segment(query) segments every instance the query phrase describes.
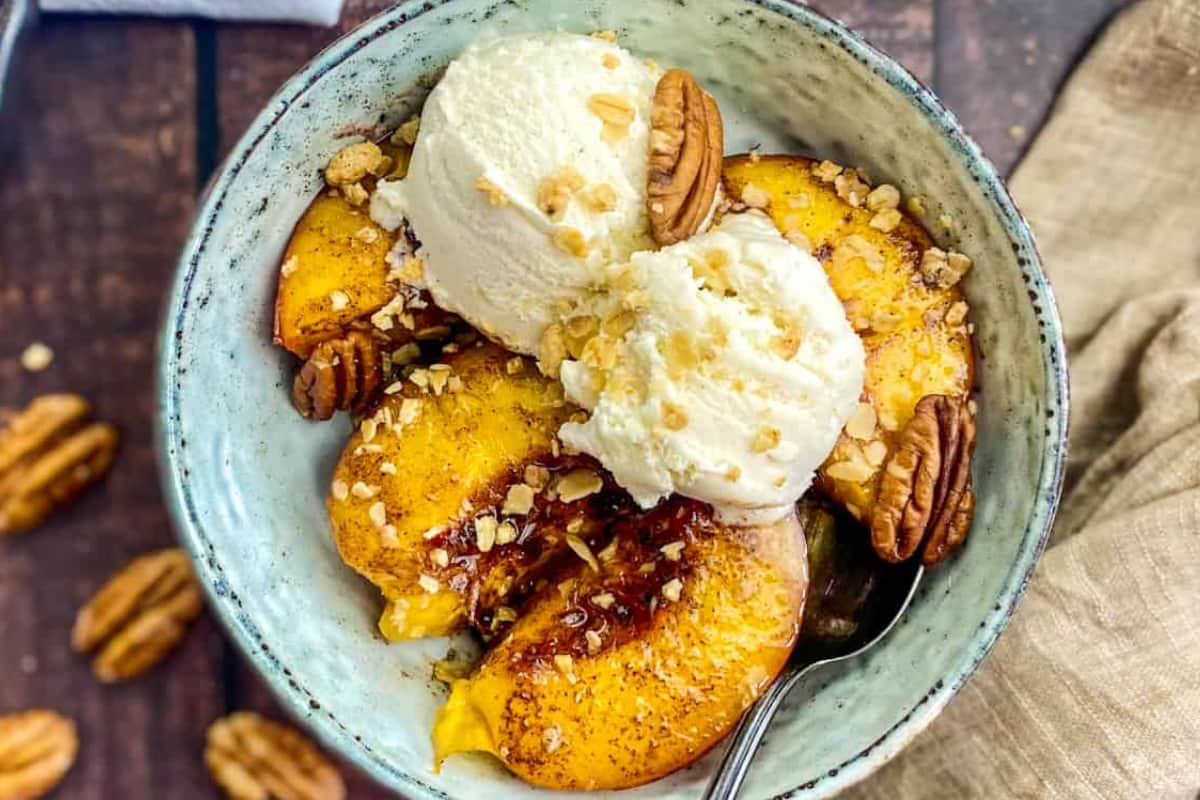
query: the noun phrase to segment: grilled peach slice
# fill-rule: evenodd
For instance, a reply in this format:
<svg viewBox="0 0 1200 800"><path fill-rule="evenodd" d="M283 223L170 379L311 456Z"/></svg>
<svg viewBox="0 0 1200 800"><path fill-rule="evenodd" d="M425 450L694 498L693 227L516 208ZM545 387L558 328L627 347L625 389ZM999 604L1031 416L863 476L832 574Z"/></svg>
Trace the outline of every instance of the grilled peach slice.
<svg viewBox="0 0 1200 800"><path fill-rule="evenodd" d="M808 243L824 266L834 290L863 341L868 357L862 404L818 475L817 485L864 522L870 521L886 460L896 448L901 431L912 418L918 402L927 395L944 395L965 400L973 385L974 356L962 293L955 281L938 280L940 275L930 275L926 254L934 245L926 230L900 210L878 217L879 209L894 206L897 195L880 204L851 173L843 173L840 187L835 181L838 168L795 156L735 157L726 160L724 177L728 194L764 208L782 232L795 242ZM848 201L854 191L860 193L855 206Z"/></svg>
<svg viewBox="0 0 1200 800"><path fill-rule="evenodd" d="M574 410L563 399L560 385L541 376L532 362L490 344L465 349L446 363L419 370L403 382L401 390L387 395L351 437L336 468L328 505L336 545L344 561L381 589L387 604L379 624L386 639L395 640L448 634L472 622L485 633L502 628L512 613L507 606L553 557L573 544L598 545L603 526L631 503L578 459L555 457L554 434Z"/></svg>
<svg viewBox="0 0 1200 800"><path fill-rule="evenodd" d="M365 205L354 206L335 190L323 189L300 218L282 256L275 304L274 341L301 358L306 358L318 344L340 336L353 327L366 327L371 316L387 305L404 288L388 277L392 269L386 259L398 237L373 222ZM428 303L428 298L420 295L420 303L405 309L412 319L395 322L385 333L388 340L398 345L417 337L418 332L441 329L452 316ZM402 178L408 162L408 149L384 143L384 151L395 165L389 178ZM419 292L409 287L404 293L418 298Z"/></svg>
<svg viewBox="0 0 1200 800"><path fill-rule="evenodd" d="M646 515L633 515L615 525L612 543L589 563L577 560L526 605L512 628L486 655L473 676L453 682L448 702L438 715L433 736L438 764L454 753L479 750L496 756L520 777L536 785L561 789L619 789L649 782L693 762L724 737L784 666L796 637L805 595L806 563L803 537L795 517L763 528L727 528L714 523L707 505L672 497Z"/></svg>

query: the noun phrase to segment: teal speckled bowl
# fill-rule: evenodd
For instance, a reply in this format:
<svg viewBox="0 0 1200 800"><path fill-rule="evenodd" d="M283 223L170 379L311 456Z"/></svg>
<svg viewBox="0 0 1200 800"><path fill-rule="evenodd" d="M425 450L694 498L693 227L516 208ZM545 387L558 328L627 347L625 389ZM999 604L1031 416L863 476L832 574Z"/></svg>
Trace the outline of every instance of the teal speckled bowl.
<svg viewBox="0 0 1200 800"><path fill-rule="evenodd" d="M870 175L925 198L930 221L949 214L955 224L942 243L970 254L977 264L965 283L978 332L979 443L974 469L979 501L973 532L963 553L931 575L899 628L869 656L845 668L804 706L786 708L752 769L744 797L825 797L863 777L899 751L941 710L984 657L1011 615L1043 547L1058 498L1067 423L1066 375L1059 323L1031 235L994 170L944 107L907 72L847 29L800 4L778 0L641 0L635 4L586 0L445 0L402 3L331 46L281 89L239 142L208 193L182 257L161 341L159 429L164 481L181 538L192 553L216 614L283 701L327 745L394 790L418 798L555 797L556 793L531 789L485 758L456 758L440 776L432 773L429 731L446 691L431 678L431 663L445 653L445 639L386 645L373 631L380 605L377 594L339 561L330 540L322 499L348 423L314 425L301 420L287 402L293 360L269 343L277 263L291 228L321 183L320 170L346 137L396 123L416 109L436 72L472 40L496 32L616 29L631 50L690 70L717 95L727 121L727 153L761 144L765 151L806 151L865 168ZM695 798L713 764L712 755L686 770L622 797Z"/></svg>

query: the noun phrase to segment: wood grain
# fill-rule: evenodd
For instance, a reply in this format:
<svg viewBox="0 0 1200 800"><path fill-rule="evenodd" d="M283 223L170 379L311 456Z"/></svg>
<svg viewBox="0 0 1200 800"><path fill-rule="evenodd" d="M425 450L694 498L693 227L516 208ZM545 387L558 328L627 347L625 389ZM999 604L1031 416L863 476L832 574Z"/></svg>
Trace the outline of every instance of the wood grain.
<svg viewBox="0 0 1200 800"><path fill-rule="evenodd" d="M1011 171L1048 112L1058 88L1107 18L1130 0L1072 0L1068 2L1047 2L1043 0L938 0L935 89L1004 175Z"/></svg>
<svg viewBox="0 0 1200 800"><path fill-rule="evenodd" d="M29 38L5 137L0 192L0 405L21 406L38 393L70 389L90 398L98 415L119 425L124 442L109 480L32 533L0 541L0 711L48 705L78 720L81 742L78 761L57 796L83 799L165 797L206 796L209 784L199 755L205 722L223 710L222 688L213 681L223 644L210 623L198 624L180 651L143 680L121 687L103 688L92 679L87 661L69 650L69 632L77 609L110 573L138 554L174 541L159 493L152 443L154 345L161 300L195 204L193 40L188 23L50 18ZM17 356L34 338L48 343L57 355L47 371L34 375L22 371Z"/></svg>
<svg viewBox="0 0 1200 800"><path fill-rule="evenodd" d="M199 623L179 653L144 679L118 688L101 688L66 644L75 611L107 576L131 556L173 541L157 487L152 445L154 339L162 299L192 215L196 188L281 82L338 35L392 4L389 0L349 0L337 29L66 17L46 18L30 40L22 80L0 143L0 406L20 406L40 392L73 389L93 399L99 415L118 423L125 440L111 479L34 534L0 541L0 712L39 705L55 707L79 720L82 743L78 762L58 796L89 800L217 797L200 760L206 724L230 709L247 707L285 719L275 701L207 618ZM1010 167L1050 105L1059 83L1103 19L1126 0L817 0L815 6L853 26L936 88L1003 170ZM57 353L51 368L34 376L19 368L19 353L32 340L46 341ZM391 796L346 768L351 797L372 799Z"/></svg>

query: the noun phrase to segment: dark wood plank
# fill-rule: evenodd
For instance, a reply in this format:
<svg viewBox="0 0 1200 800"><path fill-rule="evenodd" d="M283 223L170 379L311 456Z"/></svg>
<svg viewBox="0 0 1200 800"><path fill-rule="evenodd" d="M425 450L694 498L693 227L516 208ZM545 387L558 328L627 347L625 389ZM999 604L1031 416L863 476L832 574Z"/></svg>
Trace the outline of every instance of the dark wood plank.
<svg viewBox="0 0 1200 800"><path fill-rule="evenodd" d="M204 725L223 710L221 687L213 680L223 644L207 620L198 624L181 650L152 674L123 687L101 687L91 676L87 661L71 652L68 637L76 610L110 573L136 554L174 542L160 495L152 444L154 344L161 298L194 209L194 52L188 23L46 18L29 38L19 90L13 93L0 186L0 405L20 406L41 392L74 390L92 399L98 415L120 426L123 445L111 477L41 529L0 543L0 712L41 705L56 708L78 720L81 742L78 760L58 796L88 799L208 796L211 791L201 756ZM49 370L32 376L17 363L21 350L33 339L46 341L57 354Z"/></svg>
<svg viewBox="0 0 1200 800"><path fill-rule="evenodd" d="M1130 0L1074 0L1070 3L1039 0L938 0L935 85L940 95L1003 173L1011 171L1049 110L1062 81L1113 12L1127 4Z"/></svg>
<svg viewBox="0 0 1200 800"><path fill-rule="evenodd" d="M935 0L818 0L810 5L826 14L840 20L860 33L873 44L887 53L909 69L918 79L930 84L934 73Z"/></svg>
<svg viewBox="0 0 1200 800"><path fill-rule="evenodd" d="M217 26L216 42L218 131L221 156L232 147L264 104L280 85L322 48L344 33L392 4L386 0L347 0L339 26L330 29L254 24ZM233 672L230 676L230 702L234 707L254 710L277 719L286 720L286 716L270 691L250 667L235 656L231 659ZM395 797L348 764L342 763L342 772L347 784L348 796L360 800L384 800Z"/></svg>

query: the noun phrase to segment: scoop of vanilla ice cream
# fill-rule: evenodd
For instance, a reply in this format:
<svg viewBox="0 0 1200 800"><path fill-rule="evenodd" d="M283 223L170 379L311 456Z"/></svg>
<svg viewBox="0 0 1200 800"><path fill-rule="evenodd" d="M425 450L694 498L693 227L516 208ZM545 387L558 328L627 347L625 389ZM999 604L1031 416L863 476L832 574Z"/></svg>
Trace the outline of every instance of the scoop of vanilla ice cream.
<svg viewBox="0 0 1200 800"><path fill-rule="evenodd" d="M381 181L371 200L372 218L392 230L406 217L421 245L425 283L436 302L516 351L535 354L540 334L568 302L594 283L602 266L653 246L645 207L651 102L662 70L599 38L563 33L502 38L472 45L453 62L426 101L407 176L400 182Z"/></svg>
<svg viewBox="0 0 1200 800"><path fill-rule="evenodd" d="M611 265L604 276L609 290L583 300L564 322L565 331L600 331L575 360L563 361L560 374L568 397L591 412L586 422L565 424L558 435L568 447L594 455L644 508L675 492L713 504L725 521L753 525L782 517L810 484L816 468L825 460L857 404L864 380L865 356L861 341L851 328L819 262L784 239L765 215L751 213L727 216L715 229L659 251L634 253L628 263Z"/></svg>

